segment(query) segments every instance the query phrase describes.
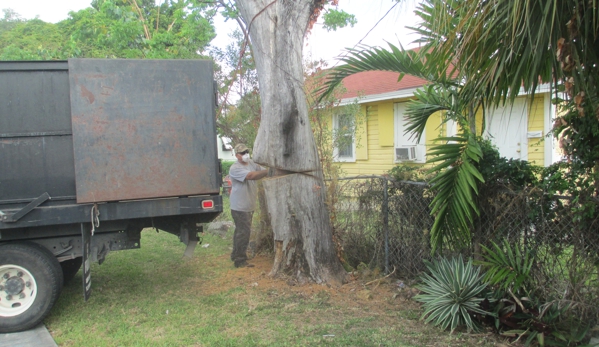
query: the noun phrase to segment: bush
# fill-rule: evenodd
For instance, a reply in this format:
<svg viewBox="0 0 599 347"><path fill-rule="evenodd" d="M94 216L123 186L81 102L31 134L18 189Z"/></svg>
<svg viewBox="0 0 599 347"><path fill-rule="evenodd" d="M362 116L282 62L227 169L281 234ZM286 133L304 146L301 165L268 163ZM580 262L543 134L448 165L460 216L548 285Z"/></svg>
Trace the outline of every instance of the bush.
<svg viewBox="0 0 599 347"><path fill-rule="evenodd" d="M495 327L505 336L512 336L524 341L526 346L536 343L541 346L569 346L578 344L584 339L590 325L577 319L569 310L575 306L572 302L561 302L555 299L545 303L531 288L535 288L534 280L531 271L537 261L536 257L537 251L524 247L523 251L517 246L504 241L501 246L492 242L492 248L482 247L485 251L484 260L479 262L487 270L484 277L495 290L492 311L496 314Z"/></svg>
<svg viewBox="0 0 599 347"><path fill-rule="evenodd" d="M484 300L484 292L487 285L482 280L480 273L480 268L474 266L471 260L465 263L461 255L451 260L444 258L431 262L425 262L430 274L425 273L421 277L423 284L417 287L424 293L414 297L418 301L424 303L424 312L422 317L427 323L431 323L444 329L451 328L452 333L457 327L465 325L469 331L477 331L481 328L480 323L476 321L479 316L493 315L481 309L480 305Z"/></svg>
<svg viewBox="0 0 599 347"><path fill-rule="evenodd" d="M224 177L229 174L230 167L236 162L234 161L223 161L221 162L222 172L222 176Z"/></svg>

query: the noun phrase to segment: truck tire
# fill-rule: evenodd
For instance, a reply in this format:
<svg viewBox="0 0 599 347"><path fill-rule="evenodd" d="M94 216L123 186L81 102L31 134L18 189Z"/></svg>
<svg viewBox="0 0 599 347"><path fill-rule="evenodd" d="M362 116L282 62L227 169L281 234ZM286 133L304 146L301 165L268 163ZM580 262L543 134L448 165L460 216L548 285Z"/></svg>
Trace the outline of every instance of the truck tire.
<svg viewBox="0 0 599 347"><path fill-rule="evenodd" d="M57 299L63 286L63 272L57 259L51 252L42 246L34 243L12 243L0 245L0 333L7 333L25 330L35 327L43 320L50 311Z"/></svg>
<svg viewBox="0 0 599 347"><path fill-rule="evenodd" d="M64 282L65 285L73 279L81 267L82 263L82 257L78 257L73 259L72 259L61 262L60 261L60 265L62 269L63 274Z"/></svg>

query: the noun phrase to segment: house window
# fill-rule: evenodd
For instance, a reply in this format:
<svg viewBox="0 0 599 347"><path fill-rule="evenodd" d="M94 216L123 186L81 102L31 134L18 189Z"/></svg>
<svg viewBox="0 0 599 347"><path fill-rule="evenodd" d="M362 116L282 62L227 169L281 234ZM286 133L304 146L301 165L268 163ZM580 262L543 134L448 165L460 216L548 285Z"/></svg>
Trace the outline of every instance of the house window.
<svg viewBox="0 0 599 347"><path fill-rule="evenodd" d="M406 134L405 132L407 128L407 118L405 113L406 107L406 103L396 103L394 106L395 143L394 162L404 162L425 163L426 159L425 138L425 134L422 135L419 142L417 140L411 133Z"/></svg>
<svg viewBox="0 0 599 347"><path fill-rule="evenodd" d="M355 161L355 119L352 115L344 114L334 115L334 136L333 140L335 144L334 154L336 161Z"/></svg>

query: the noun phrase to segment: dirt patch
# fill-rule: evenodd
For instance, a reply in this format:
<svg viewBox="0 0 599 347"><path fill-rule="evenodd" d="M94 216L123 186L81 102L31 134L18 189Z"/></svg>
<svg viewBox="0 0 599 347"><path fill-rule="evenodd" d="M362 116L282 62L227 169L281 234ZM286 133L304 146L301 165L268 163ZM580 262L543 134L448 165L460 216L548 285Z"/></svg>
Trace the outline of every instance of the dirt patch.
<svg viewBox="0 0 599 347"><path fill-rule="evenodd" d="M212 281L202 284L203 293L212 294L242 286L266 292L307 297L320 296L325 297L332 303L347 307L360 307L364 309L367 305L369 310L387 310L402 306L410 306L410 308L419 308L418 304L408 298L415 294L415 289L405 287L401 288L397 286L395 279L385 279L364 281L359 274L349 276L349 282L339 287L334 287L323 284L310 283L299 285L293 279L281 277L274 278L269 275L273 262L272 258L262 255L258 255L249 261L255 267L241 268L235 268L232 263L230 269L220 276ZM224 255L217 258L224 262L229 261L228 256Z"/></svg>
<svg viewBox="0 0 599 347"><path fill-rule="evenodd" d="M273 261L269 256L259 255L248 261L256 267L248 268L234 268L227 255L222 255L215 260L231 263L230 269L213 280L202 284L202 291L206 294L213 294L241 287L249 289L243 293L235 293L236 300L247 302L249 312L255 307L265 303L252 301L268 300L279 303L282 310L291 311L301 303L309 302L315 305L325 305L330 307L326 310L306 312L296 321L311 325L315 325L348 316L358 319L363 318L372 318L378 326L400 327L408 334L413 333L416 337L423 334L444 335L450 334L423 323L420 319L421 311L420 304L411 299L417 292L416 288L411 288L395 278L384 278L382 274L366 274L358 273L351 276L349 282L339 287L333 287L321 284L308 284L298 285L290 278L273 278L269 276ZM491 333L472 335L462 335L453 345L465 346L496 345L488 341L497 338ZM438 344L433 337L431 342L426 346L447 346L447 341ZM422 342L421 338L413 342L418 345ZM257 293L263 299L257 299Z"/></svg>

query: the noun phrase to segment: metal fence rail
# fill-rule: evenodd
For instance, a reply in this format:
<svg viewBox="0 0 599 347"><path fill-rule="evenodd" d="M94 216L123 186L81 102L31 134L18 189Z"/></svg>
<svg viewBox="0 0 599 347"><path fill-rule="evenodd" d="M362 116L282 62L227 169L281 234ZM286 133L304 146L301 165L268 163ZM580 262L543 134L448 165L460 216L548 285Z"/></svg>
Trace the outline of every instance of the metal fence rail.
<svg viewBox="0 0 599 347"><path fill-rule="evenodd" d="M472 247L465 249L454 249L446 247L439 253L448 255L460 253L467 257L480 257L482 245L489 247L494 243L500 244L506 239L512 247L524 252L531 252L537 260L532 270L537 288L529 288L545 300L553 300L573 306L583 315L597 317L599 310L595 302L599 296L599 216L593 215L581 218L572 212L577 205L566 197L550 197L540 191L513 192L503 188L479 193L480 215L475 222L472 232ZM343 249L345 260L355 268L361 264L389 272L390 268L395 268L396 275L403 279L413 279L426 269L423 261L432 259L429 232L435 219L430 215L430 206L433 196L427 184L419 182L396 182L385 176L359 176L329 181L330 203L334 234Z"/></svg>

